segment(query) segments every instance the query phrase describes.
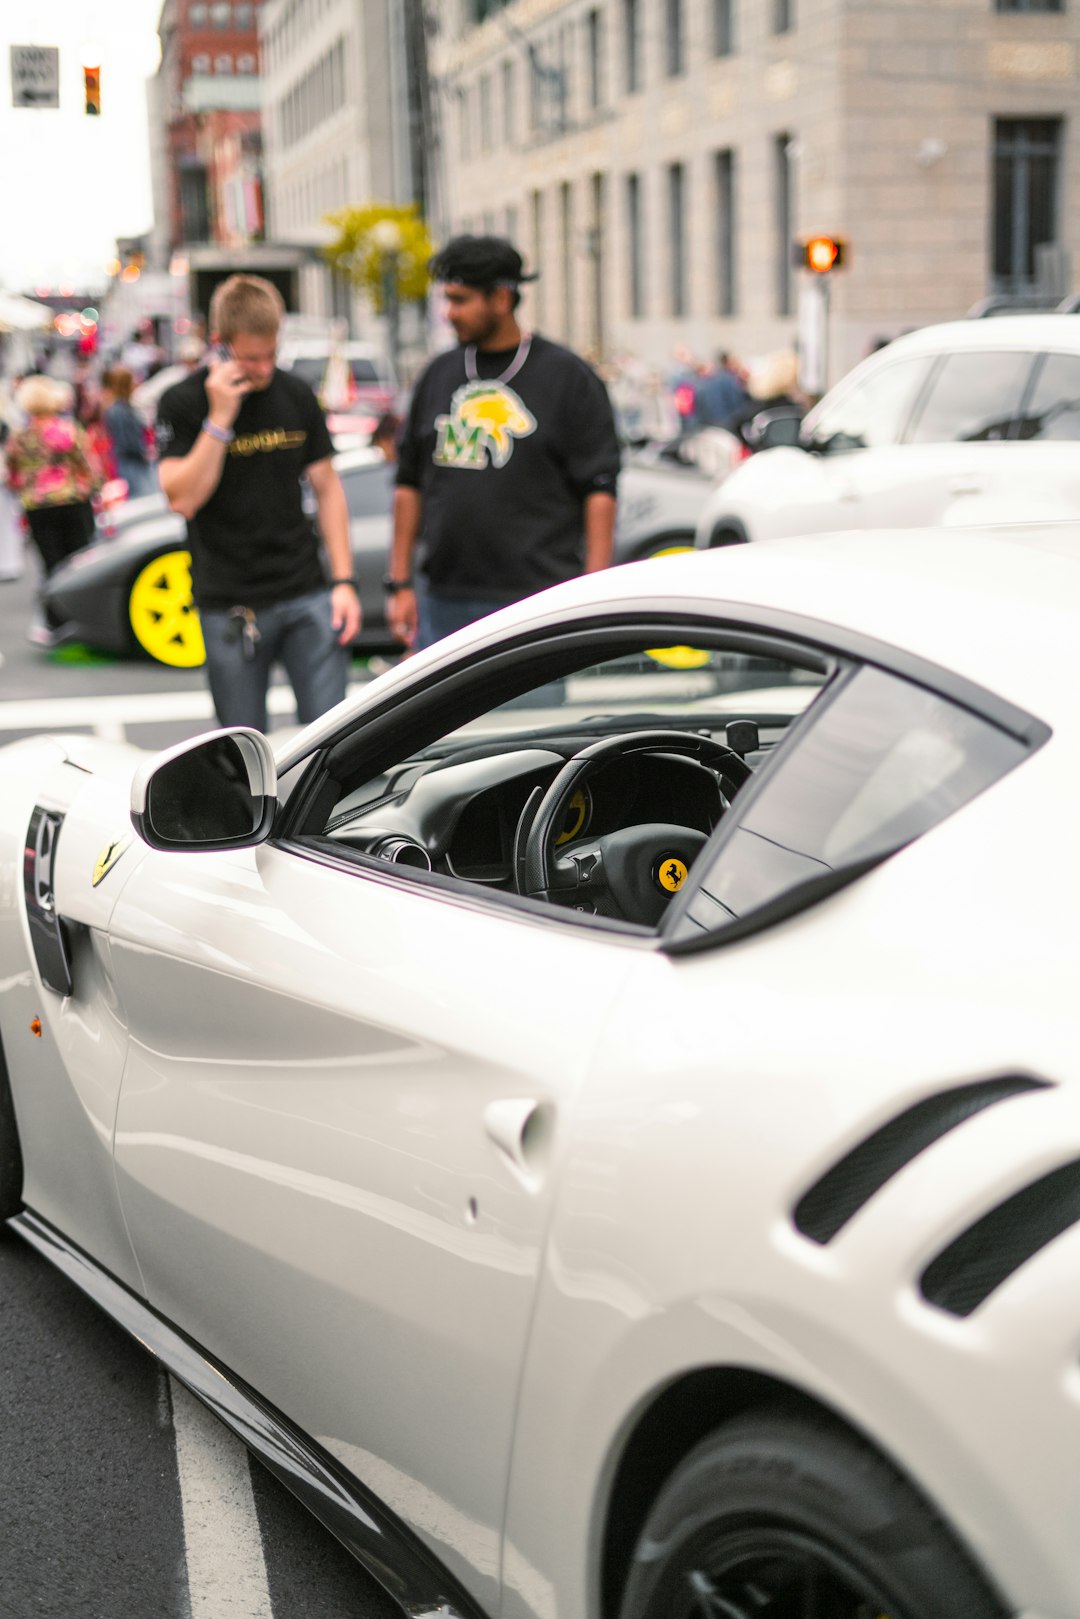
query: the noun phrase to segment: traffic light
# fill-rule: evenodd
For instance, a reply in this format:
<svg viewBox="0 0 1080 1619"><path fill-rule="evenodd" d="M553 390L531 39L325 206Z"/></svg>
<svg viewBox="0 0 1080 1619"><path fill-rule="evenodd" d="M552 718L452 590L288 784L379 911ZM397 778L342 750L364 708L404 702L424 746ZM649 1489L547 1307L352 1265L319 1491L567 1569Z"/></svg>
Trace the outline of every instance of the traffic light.
<svg viewBox="0 0 1080 1619"><path fill-rule="evenodd" d="M85 65L84 75L85 114L92 116L101 116L101 108L100 66L90 67Z"/></svg>
<svg viewBox="0 0 1080 1619"><path fill-rule="evenodd" d="M817 274L826 274L835 269L842 268L844 264L846 244L843 240L824 235L819 235L795 244L795 267L808 269Z"/></svg>

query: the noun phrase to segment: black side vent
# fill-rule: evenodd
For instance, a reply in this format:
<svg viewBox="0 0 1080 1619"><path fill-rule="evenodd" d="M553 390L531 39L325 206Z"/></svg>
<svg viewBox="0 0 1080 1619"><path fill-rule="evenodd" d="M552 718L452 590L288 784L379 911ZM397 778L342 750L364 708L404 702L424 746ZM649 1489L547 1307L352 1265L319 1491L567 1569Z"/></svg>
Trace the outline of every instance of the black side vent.
<svg viewBox="0 0 1080 1619"><path fill-rule="evenodd" d="M1025 1262L1074 1224L1080 1223L1080 1161L1074 1161L1047 1174L1007 1199L958 1236L924 1271L919 1284L926 1301L955 1316L966 1317Z"/></svg>
<svg viewBox="0 0 1080 1619"><path fill-rule="evenodd" d="M1021 1075L1008 1075L947 1090L917 1103L881 1127L839 1160L801 1197L793 1212L794 1225L804 1236L824 1246L895 1175L925 1149L983 1109L1010 1097L1046 1087L1046 1082Z"/></svg>

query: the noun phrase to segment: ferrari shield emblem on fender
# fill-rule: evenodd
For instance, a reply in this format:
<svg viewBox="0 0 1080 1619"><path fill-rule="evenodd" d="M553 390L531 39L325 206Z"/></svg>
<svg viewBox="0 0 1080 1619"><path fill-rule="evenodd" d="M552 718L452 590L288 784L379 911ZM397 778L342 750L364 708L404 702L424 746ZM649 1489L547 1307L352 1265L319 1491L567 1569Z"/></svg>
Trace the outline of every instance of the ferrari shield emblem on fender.
<svg viewBox="0 0 1080 1619"><path fill-rule="evenodd" d="M661 861L656 874L657 880L662 889L670 893L676 892L684 882L688 874L688 869L684 862L676 857L666 857Z"/></svg>
<svg viewBox="0 0 1080 1619"><path fill-rule="evenodd" d="M99 855L94 866L92 876L92 886L96 887L113 867L132 842L132 838L128 836L122 836L106 845Z"/></svg>

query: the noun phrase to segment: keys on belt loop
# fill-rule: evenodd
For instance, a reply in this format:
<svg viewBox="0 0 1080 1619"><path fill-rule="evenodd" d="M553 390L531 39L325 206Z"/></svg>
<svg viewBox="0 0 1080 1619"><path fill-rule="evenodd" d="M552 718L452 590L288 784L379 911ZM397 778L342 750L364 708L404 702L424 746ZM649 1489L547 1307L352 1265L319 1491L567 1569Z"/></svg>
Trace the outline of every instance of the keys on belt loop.
<svg viewBox="0 0 1080 1619"><path fill-rule="evenodd" d="M238 605L229 610L229 617L234 623L234 635L240 639L242 655L246 662L254 659L256 646L260 638L260 634L254 609Z"/></svg>

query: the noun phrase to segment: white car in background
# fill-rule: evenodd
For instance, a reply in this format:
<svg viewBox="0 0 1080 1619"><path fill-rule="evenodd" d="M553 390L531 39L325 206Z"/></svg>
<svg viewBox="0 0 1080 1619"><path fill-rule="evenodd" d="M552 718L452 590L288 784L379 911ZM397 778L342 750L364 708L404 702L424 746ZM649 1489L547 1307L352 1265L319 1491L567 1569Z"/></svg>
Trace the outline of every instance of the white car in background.
<svg viewBox="0 0 1080 1619"><path fill-rule="evenodd" d="M791 420L763 421L763 443L768 446L772 426L788 440L782 447L760 449L713 492L699 519L696 542L702 548L836 529L979 524L1001 520L1072 519L1080 514L1080 317L1052 314L957 322L925 328L899 338L865 360L831 390L803 420L798 447L790 445Z"/></svg>
<svg viewBox="0 0 1080 1619"><path fill-rule="evenodd" d="M1080 527L988 536L937 532L826 536L617 567L530 598L402 662L294 737L218 731L154 757L89 736L31 738L0 751L0 1213L215 1410L418 1619L1079 1619L1080 1480L1080 844L1076 832Z"/></svg>

